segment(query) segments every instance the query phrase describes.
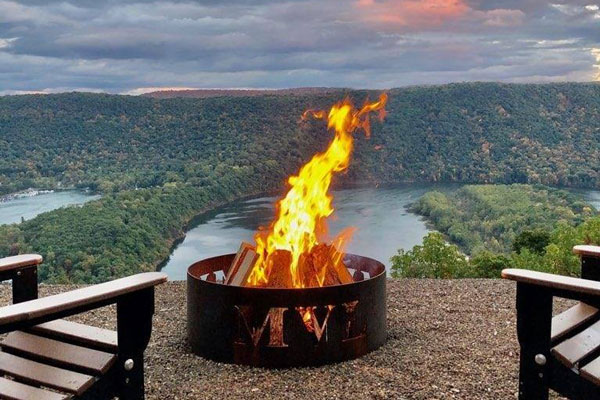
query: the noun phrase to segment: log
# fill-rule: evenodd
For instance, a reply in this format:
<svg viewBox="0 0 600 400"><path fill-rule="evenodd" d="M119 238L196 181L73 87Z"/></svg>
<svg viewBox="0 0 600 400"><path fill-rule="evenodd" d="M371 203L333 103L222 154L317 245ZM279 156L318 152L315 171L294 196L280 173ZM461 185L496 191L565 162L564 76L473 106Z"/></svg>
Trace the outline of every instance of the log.
<svg viewBox="0 0 600 400"><path fill-rule="evenodd" d="M310 253L301 255L298 266L298 276L304 287L330 286L349 283L354 281L351 275L342 260L344 255L338 251L334 245L320 244L313 247ZM256 287L289 288L294 288L290 269L291 259L291 253L286 250L278 250L267 256L265 273L268 281L259 283ZM257 256L252 247L246 243L243 243L228 272L226 283L241 286L252 286L247 283L247 277L255 263Z"/></svg>
<svg viewBox="0 0 600 400"><path fill-rule="evenodd" d="M226 284L238 286L245 286L245 285L255 263L257 258L257 254L254 248L250 243L242 242L237 254L227 272L225 283Z"/></svg>
<svg viewBox="0 0 600 400"><path fill-rule="evenodd" d="M275 252L270 254L267 258L267 273L268 283L261 285L262 287L285 288L293 288L293 283L289 266L291 262L291 253L286 250L276 250Z"/></svg>

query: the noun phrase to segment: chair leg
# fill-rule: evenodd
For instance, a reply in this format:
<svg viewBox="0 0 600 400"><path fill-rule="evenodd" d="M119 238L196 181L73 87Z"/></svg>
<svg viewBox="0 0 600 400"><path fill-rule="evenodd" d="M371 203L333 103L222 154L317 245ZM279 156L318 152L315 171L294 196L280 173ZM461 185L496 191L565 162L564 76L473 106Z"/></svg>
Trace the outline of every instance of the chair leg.
<svg viewBox="0 0 600 400"><path fill-rule="evenodd" d="M549 395L549 363L551 363L550 346L552 310L552 295L547 289L532 285L521 283L517 284L517 332L521 349L520 356L519 387L519 400L547 400Z"/></svg>
<svg viewBox="0 0 600 400"><path fill-rule="evenodd" d="M38 297L37 265L20 269L14 273L12 285L13 285L13 304L14 304L39 298Z"/></svg>
<svg viewBox="0 0 600 400"><path fill-rule="evenodd" d="M548 400L549 396L549 389L543 378L538 375L530 360L531 354L522 351L520 359L519 384L519 393L518 400Z"/></svg>
<svg viewBox="0 0 600 400"><path fill-rule="evenodd" d="M152 316L154 312L154 287L124 296L117 303L118 361L117 370L119 399L124 400L143 400L145 396L144 389L144 359L143 355L150 338L152 326Z"/></svg>
<svg viewBox="0 0 600 400"><path fill-rule="evenodd" d="M125 360L132 360L134 364L134 368L126 372L125 367L121 366L121 373L119 377L121 383L121 387L119 393L119 400L142 400L145 398L144 379L144 375L143 354L132 355L132 356Z"/></svg>

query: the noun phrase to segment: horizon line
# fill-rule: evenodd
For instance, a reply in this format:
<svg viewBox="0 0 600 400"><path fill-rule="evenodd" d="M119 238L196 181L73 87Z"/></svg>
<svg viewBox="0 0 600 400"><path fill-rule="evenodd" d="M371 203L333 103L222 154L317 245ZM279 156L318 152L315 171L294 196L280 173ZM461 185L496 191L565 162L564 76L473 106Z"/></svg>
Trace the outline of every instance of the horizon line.
<svg viewBox="0 0 600 400"><path fill-rule="evenodd" d="M0 90L0 97L13 96L66 94L68 93L99 94L129 96L141 96L154 93L184 92L203 91L236 91L240 92L267 91L275 92L279 91L309 89L334 90L373 90L384 91L404 88L423 87L437 87L460 84L490 84L513 85L542 85L565 84L591 84L600 85L600 81L595 80L585 81L565 81L561 80L544 82L512 82L485 80L478 81L457 81L442 83L427 83L399 86L387 88L351 87L337 86L305 86L273 88L263 87L170 87L172 86L158 87L136 88L118 92L112 92L108 90L91 88L85 88L59 89L48 88L40 90L26 90L12 89Z"/></svg>

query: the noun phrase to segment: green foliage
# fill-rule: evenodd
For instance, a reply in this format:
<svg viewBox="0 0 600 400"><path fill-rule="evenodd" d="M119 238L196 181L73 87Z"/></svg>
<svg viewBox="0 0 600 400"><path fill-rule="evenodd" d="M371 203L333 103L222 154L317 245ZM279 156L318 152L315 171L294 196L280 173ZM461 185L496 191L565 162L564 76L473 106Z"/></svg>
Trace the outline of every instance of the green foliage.
<svg viewBox="0 0 600 400"><path fill-rule="evenodd" d="M470 276L478 278L496 278L500 277L501 271L511 265L511 261L510 258L502 254L497 254L487 251L482 251L469 260L471 267L470 272L471 272Z"/></svg>
<svg viewBox="0 0 600 400"><path fill-rule="evenodd" d="M28 187L87 187L107 194L129 189L159 187L167 183L187 183L197 186L220 184L231 169L247 169L257 177L271 177L263 185L273 188L329 139L322 122L299 123L299 118L306 106L325 106L334 100L323 96L190 99L157 100L139 97L78 93L45 96L0 96L0 194Z"/></svg>
<svg viewBox="0 0 600 400"><path fill-rule="evenodd" d="M63 208L42 214L21 224L0 226L0 257L21 252L38 252L46 259L39 271L39 276L42 281L62 283L94 283L143 271L155 270L157 264L169 255L171 243L183 235L185 224L196 215L217 205L234 199L246 193L239 189L207 186L202 188L179 184L173 184L157 188L121 192L83 205Z"/></svg>
<svg viewBox="0 0 600 400"><path fill-rule="evenodd" d="M442 235L437 232L430 232L423 240L423 245L414 246L412 250L406 251L402 249L398 250L398 254L391 258L393 275L397 277L422 278L454 278L470 276L469 265L465 257L455 245L447 244Z"/></svg>
<svg viewBox="0 0 600 400"><path fill-rule="evenodd" d="M332 102L326 98L220 98L207 101L179 99L160 101L134 97L87 94L62 94L49 96L0 97L0 194L31 186L53 187L87 186L104 194L102 199L77 207L69 207L42 214L19 225L0 226L0 257L30 251L42 254L46 259L39 272L40 280L67 283L99 282L145 270L152 270L168 256L172 243L183 235L187 223L195 216L219 204L244 196L281 188L286 176L293 172L330 138L322 122L300 123L298 118L307 105L324 106Z"/></svg>
<svg viewBox="0 0 600 400"><path fill-rule="evenodd" d="M600 117L600 86L595 84L578 84L520 85L489 83L468 83L428 87L416 87L390 90L389 115L380 129L374 132L372 142L384 146L379 153L367 148L357 152L357 159L375 176L393 177L399 180L476 182L481 183L539 183L551 186L569 186L598 187L600 173L592 160L597 160L600 155L600 132L597 128L597 122Z"/></svg>
<svg viewBox="0 0 600 400"><path fill-rule="evenodd" d="M558 222L571 226L578 224L595 212L590 206L584 204L575 196L565 191L536 185L512 184L514 185L467 185L448 195L437 192L427 193L412 206L412 210L426 217L438 230L447 235L448 239L469 254L475 254L484 250L500 253L508 253L514 246L519 249L523 246L541 254L549 241L549 233Z"/></svg>
<svg viewBox="0 0 600 400"><path fill-rule="evenodd" d="M520 253L522 249L526 248L526 249L537 254L543 254L546 247L550 242L551 237L549 232L544 230L538 229L533 230L525 230L518 234L513 243L513 251Z"/></svg>
<svg viewBox="0 0 600 400"><path fill-rule="evenodd" d="M281 189L284 179L330 140L322 121L301 121L299 117L306 108L326 108L344 96L340 93L279 96L157 99L99 94L72 93L42 96L0 96L0 195L29 187L51 188L87 187L104 194L103 199L85 205L49 212L20 225L0 226L0 256L27 251L41 252L46 258L40 277L55 282L94 282L155 267L168 253L170 244L181 235L187 222L195 215L212 206L240 196L277 189ZM476 83L394 89L389 91L388 116L384 124L373 120L373 136L368 140L357 134L353 164L337 184L352 182L447 181L493 183L521 182L563 186L600 187L600 172L592 160L599 160L600 85L584 84L516 85ZM453 202L440 195L430 195L431 204L421 204L442 232L463 249L507 251L525 222L511 218L506 209L499 208L492 221L481 220L481 232L453 217ZM567 226L577 223L582 215L592 213L583 203L566 202L541 217L565 221ZM428 267L427 276L463 274L461 261L458 266ZM563 245L552 236L560 257L547 260L570 270ZM576 239L597 241L598 228L591 226ZM357 103L376 92L353 91L348 93ZM496 265L487 259L486 268L493 271ZM522 214L521 218L539 218L534 214ZM485 199L472 203L485 208ZM503 232L500 240L494 239L499 230ZM546 224L538 227L551 230Z"/></svg>
<svg viewBox="0 0 600 400"><path fill-rule="evenodd" d="M515 237L511 253L497 245L498 251L478 250L469 258L455 254L447 257L429 258L435 265L423 262L423 254L439 254L441 248L452 248L460 254L457 246L450 244L443 245L443 236L435 232L435 240L424 240L423 245L414 247L412 251L405 252L401 250L392 260L395 275L407 277L430 276L455 278L467 276L477 278L498 278L503 268L517 268L534 270L576 277L580 274L580 260L572 251L573 246L580 244L600 244L600 216L592 216L592 208L562 191L526 185L494 186L466 186L449 196L436 192L428 193L417 205L417 209L427 215L439 229L445 231L449 240L453 242L457 232L467 232L480 243L493 244L507 243L507 237ZM455 271L447 265L452 257L458 259ZM444 274L433 273L441 269L448 272ZM460 241L461 245L473 243L468 241Z"/></svg>
<svg viewBox="0 0 600 400"><path fill-rule="evenodd" d="M19 226L14 224L12 225L0 225L0 256L8 256L17 255L23 251L20 250L24 247L24 238L23 233Z"/></svg>
<svg viewBox="0 0 600 400"><path fill-rule="evenodd" d="M503 269L510 267L513 263L509 256L483 251L469 259L462 253L457 246L446 242L442 234L438 232L432 232L423 238L423 244L414 246L412 250L406 251L399 249L397 254L391 258L392 266L392 273L394 277L413 278L498 278Z"/></svg>
<svg viewBox="0 0 600 400"><path fill-rule="evenodd" d="M293 171L329 139L321 122L301 122L299 117L306 108L326 108L343 97L344 93L278 96L152 99L141 97L81 93L0 97L0 194L27 187L87 186L105 193L127 189L152 187L175 181L196 184L214 183L220 169L235 167L253 168L256 177L279 179ZM600 172L590 160L600 159L600 131L596 128L600 113L600 85L574 83L539 85L522 85L487 83L468 83L426 87L390 89L386 123L373 122L373 135L369 141L357 134L355 159L346 177L348 181L383 182L414 181L447 181L493 183L539 183L554 186L600 187ZM348 91L349 95L359 104L368 95L375 98L376 92Z"/></svg>

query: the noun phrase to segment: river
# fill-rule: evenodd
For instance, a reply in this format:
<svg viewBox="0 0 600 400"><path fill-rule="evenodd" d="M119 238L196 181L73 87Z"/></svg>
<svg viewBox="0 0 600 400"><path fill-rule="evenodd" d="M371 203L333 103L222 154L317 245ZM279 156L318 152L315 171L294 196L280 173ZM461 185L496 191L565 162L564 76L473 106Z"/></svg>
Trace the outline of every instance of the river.
<svg viewBox="0 0 600 400"><path fill-rule="evenodd" d="M5 224L17 223L21 222L21 218L27 220L32 218L39 214L53 210L64 206L81 204L93 200L97 199L101 196L95 195L91 195L85 192L76 190L66 190L42 194L34 196L17 198L0 203L0 225Z"/></svg>
<svg viewBox="0 0 600 400"><path fill-rule="evenodd" d="M329 224L330 231L333 236L346 227L352 226L357 228L346 251L374 258L389 266L389 260L399 248L408 249L420 243L428 231L424 221L421 217L407 211L406 207L427 192L434 189L446 191L459 187L459 185L407 184L381 188L358 188L334 191L334 207L336 211ZM168 261L162 269L173 280L185 280L187 268L194 262L205 258L237 251L241 241L253 242L253 235L260 226L266 226L274 216L274 207L275 197L261 197L248 200L238 201L216 209L204 215L196 221L197 225L188 231L184 240L176 246Z"/></svg>
<svg viewBox="0 0 600 400"><path fill-rule="evenodd" d="M358 228L347 248L348 252L360 254L374 258L389 266L389 260L399 248L408 249L420 243L428 230L422 218L407 211L407 206L428 191L432 190L451 191L461 186L457 184L406 184L389 187L375 188L358 188L335 191L334 196L335 213L329 224L331 233L335 234L344 228L352 226ZM185 280L187 268L192 263L201 259L237 251L241 241L253 242L253 235L260 226L267 226L273 217L275 197L260 197L234 202L215 209L199 217L195 222L195 226L188 231L184 240L175 247L162 270L168 274L171 280ZM21 218L30 219L41 213L65 206L81 204L101 197L76 190L69 190L15 199L0 203L0 224L19 223ZM600 191L576 189L572 190L600 211Z"/></svg>

